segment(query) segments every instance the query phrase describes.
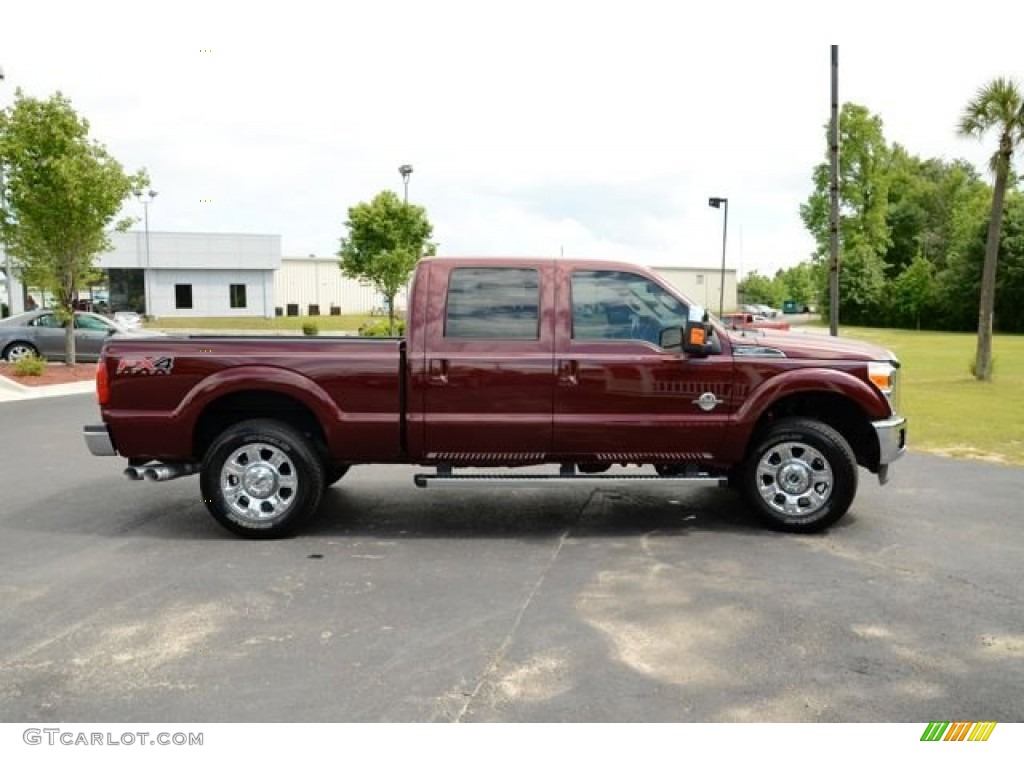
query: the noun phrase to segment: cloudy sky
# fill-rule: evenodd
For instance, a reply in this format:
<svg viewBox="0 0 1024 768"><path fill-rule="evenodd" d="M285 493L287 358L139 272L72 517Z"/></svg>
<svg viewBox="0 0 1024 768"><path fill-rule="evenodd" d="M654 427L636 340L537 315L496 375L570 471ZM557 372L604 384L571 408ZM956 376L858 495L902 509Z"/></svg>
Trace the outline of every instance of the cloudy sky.
<svg viewBox="0 0 1024 768"><path fill-rule="evenodd" d="M993 147L956 138L955 125L962 106L983 82L1001 74L1024 79L1024 58L1006 10L1014 3L977 0L949 16L942 6L866 0L857 3L717 2L475 0L290 2L6 2L0 15L0 107L10 104L15 86L38 98L60 89L92 125L93 134L130 170L146 167L159 194L149 211L152 230L281 233L285 255L334 254L349 207L387 188L401 193L400 163L413 164L409 200L427 207L442 254L609 256L655 265L717 266L721 257L722 214L707 205L709 195L728 197L729 203L728 266L768 273L805 258L813 248L797 210L810 191L811 168L825 157L829 96L829 43L840 45L840 99L860 103L882 116L887 137L924 156L963 157L981 166ZM135 203L125 212L142 216Z"/></svg>

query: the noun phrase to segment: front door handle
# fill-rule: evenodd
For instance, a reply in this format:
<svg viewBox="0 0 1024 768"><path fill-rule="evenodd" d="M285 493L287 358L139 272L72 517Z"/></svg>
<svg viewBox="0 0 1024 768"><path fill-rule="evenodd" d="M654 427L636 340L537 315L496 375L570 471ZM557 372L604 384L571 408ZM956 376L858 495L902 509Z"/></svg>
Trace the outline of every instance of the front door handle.
<svg viewBox="0 0 1024 768"><path fill-rule="evenodd" d="M574 386L578 385L578 363L574 360L560 360L558 366L558 382L560 386Z"/></svg>
<svg viewBox="0 0 1024 768"><path fill-rule="evenodd" d="M449 361L445 359L431 359L429 363L429 379L432 384L448 385Z"/></svg>

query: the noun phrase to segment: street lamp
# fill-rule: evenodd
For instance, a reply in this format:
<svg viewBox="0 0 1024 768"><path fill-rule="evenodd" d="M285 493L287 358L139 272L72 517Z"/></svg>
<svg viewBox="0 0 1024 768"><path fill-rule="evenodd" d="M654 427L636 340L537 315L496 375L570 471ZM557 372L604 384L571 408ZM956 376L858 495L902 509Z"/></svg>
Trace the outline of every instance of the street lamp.
<svg viewBox="0 0 1024 768"><path fill-rule="evenodd" d="M724 290L725 268L727 236L728 208L728 199L723 197L710 197L708 201L710 207L717 208L724 207L722 249L722 257L720 277L720 296L719 317L721 317L724 311Z"/></svg>
<svg viewBox="0 0 1024 768"><path fill-rule="evenodd" d="M150 258L150 246L148 216L148 206L154 200L158 193L153 189L149 189L146 194L149 197L146 200L141 190L134 190L135 198L140 201L144 207L145 245L145 251L146 255L144 273L144 299L145 305L144 314L151 315L150 288L150 277L149 272L151 263Z"/></svg>
<svg viewBox="0 0 1024 768"><path fill-rule="evenodd" d="M413 166L408 164L404 164L397 168L402 177L404 188L404 203L408 204L408 190L409 178L413 171Z"/></svg>
<svg viewBox="0 0 1024 768"><path fill-rule="evenodd" d="M7 298L8 315L12 317L15 313L13 300L14 296L14 286L12 262L10 251L4 246ZM0 219L6 214L6 196L4 174L4 170L2 165L0 165ZM5 77L2 67L0 67L0 81L4 81Z"/></svg>

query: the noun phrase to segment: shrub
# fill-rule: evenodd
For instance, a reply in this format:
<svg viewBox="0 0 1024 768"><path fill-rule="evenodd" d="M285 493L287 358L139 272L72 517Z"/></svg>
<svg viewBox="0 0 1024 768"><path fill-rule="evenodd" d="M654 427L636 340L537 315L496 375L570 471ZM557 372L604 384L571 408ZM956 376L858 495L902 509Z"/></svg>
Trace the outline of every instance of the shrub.
<svg viewBox="0 0 1024 768"><path fill-rule="evenodd" d="M314 336L319 334L319 329L317 324L313 322L305 322L302 326L302 330L304 335L309 336Z"/></svg>
<svg viewBox="0 0 1024 768"><path fill-rule="evenodd" d="M13 375L22 377L27 376L41 376L44 372L46 368L46 362L45 358L34 355L30 355L14 362L11 367Z"/></svg>
<svg viewBox="0 0 1024 768"><path fill-rule="evenodd" d="M391 336L389 322L387 318L382 319L369 322L359 328L359 336L385 337ZM406 327L406 321L396 318L395 323L395 335L400 336L404 335Z"/></svg>

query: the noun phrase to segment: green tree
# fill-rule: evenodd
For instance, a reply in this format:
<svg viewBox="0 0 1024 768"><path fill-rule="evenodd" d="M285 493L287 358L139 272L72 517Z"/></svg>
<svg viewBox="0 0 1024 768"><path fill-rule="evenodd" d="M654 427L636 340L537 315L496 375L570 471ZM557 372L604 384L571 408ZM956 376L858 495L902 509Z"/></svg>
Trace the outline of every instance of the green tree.
<svg viewBox="0 0 1024 768"><path fill-rule="evenodd" d="M366 280L387 298L389 309L389 333L394 334L395 310L395 295L407 283L418 259L435 254L436 245L430 242L432 227L423 207L405 203L392 191L382 191L368 203L361 203L349 209L349 217L345 224L348 234L341 239L340 266L346 276Z"/></svg>
<svg viewBox="0 0 1024 768"><path fill-rule="evenodd" d="M779 299L779 290L772 279L753 271L743 278L737 287L739 295L744 303L755 304L765 304L771 306L777 306Z"/></svg>
<svg viewBox="0 0 1024 768"><path fill-rule="evenodd" d="M65 360L69 366L75 363L73 304L81 290L95 277L94 263L97 255L111 248L107 233L126 197L149 181L144 170L130 176L102 145L89 138L89 123L77 115L68 99L59 92L44 101L28 97L19 90L12 106L0 113L0 163L6 171L6 206L0 224L0 237L27 279L49 290L55 298L57 314L65 321ZM131 224L131 219L119 221L114 227L124 230Z"/></svg>
<svg viewBox="0 0 1024 768"><path fill-rule="evenodd" d="M893 291L899 319L908 322L919 331L921 327L921 314L932 301L935 291L934 267L928 259L919 254L901 274L896 278Z"/></svg>
<svg viewBox="0 0 1024 768"><path fill-rule="evenodd" d="M840 112L840 200L841 212L840 233L843 250L851 249L867 250L875 254L884 254L890 243L890 230L887 220L890 150L885 141L881 118L871 114L866 107L846 102ZM816 239L818 246L816 255L819 260L827 258L829 251L829 164L827 160L815 167L813 174L814 189L807 202L801 206L801 216L808 230Z"/></svg>
<svg viewBox="0 0 1024 768"><path fill-rule="evenodd" d="M1017 83L1007 78L997 78L981 88L964 108L958 127L960 135L981 139L991 130L995 129L999 135L998 147L991 159L991 165L995 178L982 273L978 319L978 334L974 376L979 380L991 380L992 338L996 280L1001 224L1013 153L1024 139L1024 97Z"/></svg>
<svg viewBox="0 0 1024 768"><path fill-rule="evenodd" d="M808 262L803 262L790 268L778 271L774 281L779 284L783 299L794 300L799 306L818 303L814 267Z"/></svg>

